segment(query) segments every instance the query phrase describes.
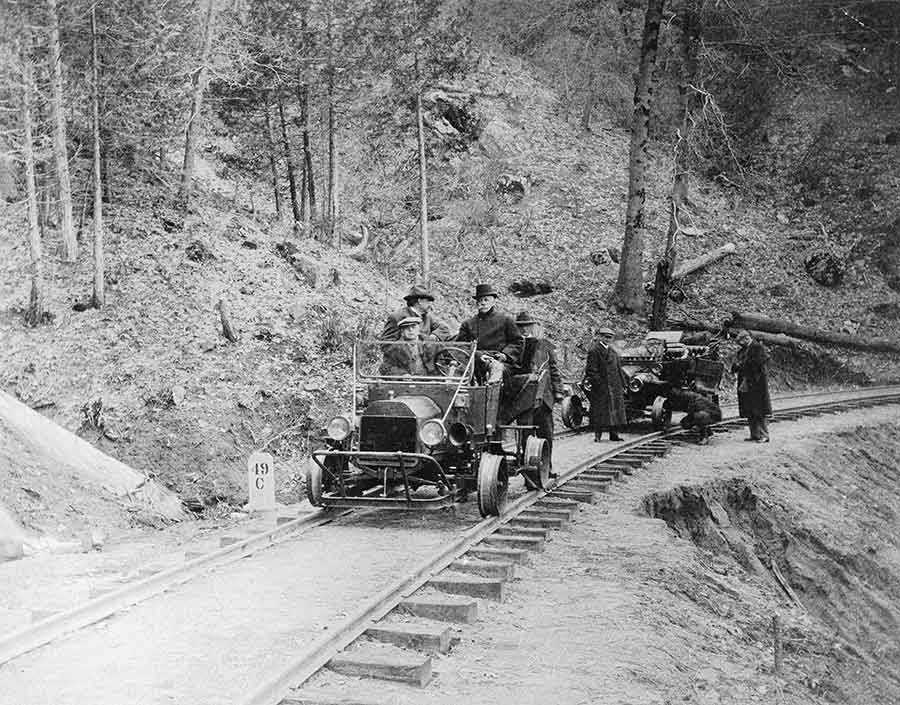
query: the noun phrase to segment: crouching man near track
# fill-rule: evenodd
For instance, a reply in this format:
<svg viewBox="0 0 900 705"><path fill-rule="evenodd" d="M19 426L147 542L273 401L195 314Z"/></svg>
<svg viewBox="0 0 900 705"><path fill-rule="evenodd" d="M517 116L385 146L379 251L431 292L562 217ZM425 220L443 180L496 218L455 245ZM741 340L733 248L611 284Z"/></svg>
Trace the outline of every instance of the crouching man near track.
<svg viewBox="0 0 900 705"><path fill-rule="evenodd" d="M463 322L455 339L461 342L475 341L479 358L483 364L487 366L489 384L508 380L512 368L519 364L524 346L524 338L512 316L496 307L498 294L491 284L477 284L473 298L477 307L477 314Z"/></svg>
<svg viewBox="0 0 900 705"><path fill-rule="evenodd" d="M672 409L678 411L687 411L686 415L681 419L680 424L685 430L696 428L698 435L698 444L707 445L712 434L709 428L710 424L720 422L722 418L722 413L720 408L714 400L702 394L687 390L674 390L669 394L668 399Z"/></svg>

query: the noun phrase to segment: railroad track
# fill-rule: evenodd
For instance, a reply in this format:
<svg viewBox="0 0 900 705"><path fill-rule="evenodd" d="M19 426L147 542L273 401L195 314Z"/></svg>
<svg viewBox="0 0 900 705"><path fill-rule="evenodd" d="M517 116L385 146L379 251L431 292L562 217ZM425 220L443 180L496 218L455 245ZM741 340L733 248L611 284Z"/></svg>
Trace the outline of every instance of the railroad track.
<svg viewBox="0 0 900 705"><path fill-rule="evenodd" d="M628 441L582 462L560 475L546 491L529 492L506 507L501 517L486 519L382 592L296 656L290 665L262 684L243 701L240 705L324 705L343 702L339 694L305 694L297 689L325 666L342 674L397 680L424 687L431 678L431 652L447 653L450 646L450 628L439 623L467 623L475 620L478 599L501 600L506 582L514 576L515 564L526 561L529 551L541 551L549 531L564 527L580 503L593 503L597 492L602 492L618 480L666 454L673 447L696 439L696 433L673 427ZM801 394L776 400L780 407L772 416L773 423L900 402L900 387L890 386L849 393ZM712 427L715 432L729 431L747 424L734 414ZM385 618L396 612L426 620L419 623L397 622ZM367 648L366 642L384 642L404 649ZM575 430L558 435L574 435Z"/></svg>
<svg viewBox="0 0 900 705"><path fill-rule="evenodd" d="M272 673L265 681L245 690L245 705L270 705L307 702L290 694L324 666L350 673L403 677L421 684L430 678L430 651L446 651L450 633L440 620L473 620L477 599L502 599L516 563L542 547L548 531L564 526L580 502L591 502L596 494L650 460L663 456L672 446L691 440L691 435L677 427L664 432L651 433L615 446L608 446L564 472L547 492L531 492L512 500L501 517L474 522L455 539L423 552L431 554L375 595L356 601L358 608L327 629L326 636L306 640L307 646L285 663L261 670ZM0 664L68 634L73 642L82 637L74 632L178 586L184 586L219 567L279 545L284 549L285 542L330 521L341 526L372 511L327 512L315 511L253 536L239 539L217 551L192 558L181 567L154 575L102 596L68 612L55 615L13 635L0 639ZM900 386L816 395L805 394L775 400L779 407L773 420L784 420L900 401ZM369 639L404 645L413 659L386 665L373 658L366 661L358 643ZM397 626L391 616L398 611L427 620L419 625ZM716 427L726 430L744 423L728 417ZM462 522L456 521L454 529L459 531ZM232 692L228 702L236 702Z"/></svg>

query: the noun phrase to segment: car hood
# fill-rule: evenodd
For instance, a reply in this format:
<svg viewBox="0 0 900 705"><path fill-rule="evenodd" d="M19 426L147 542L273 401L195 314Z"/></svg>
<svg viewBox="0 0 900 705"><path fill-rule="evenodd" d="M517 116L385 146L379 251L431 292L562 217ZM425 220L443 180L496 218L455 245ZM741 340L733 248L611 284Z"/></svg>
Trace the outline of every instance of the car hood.
<svg viewBox="0 0 900 705"><path fill-rule="evenodd" d="M441 410L433 400L424 396L399 396L394 398L376 401L369 404L363 413L364 417L372 416L387 417L398 417L415 418L423 420L434 418L440 418L442 414Z"/></svg>

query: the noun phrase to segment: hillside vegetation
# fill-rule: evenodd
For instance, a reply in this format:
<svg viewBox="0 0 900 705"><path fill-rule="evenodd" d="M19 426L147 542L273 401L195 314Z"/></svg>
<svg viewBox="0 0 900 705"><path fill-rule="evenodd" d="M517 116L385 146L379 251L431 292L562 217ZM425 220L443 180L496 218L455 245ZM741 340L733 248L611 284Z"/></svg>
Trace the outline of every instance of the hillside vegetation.
<svg viewBox="0 0 900 705"><path fill-rule="evenodd" d="M81 256L65 263L52 209L43 222L46 325L31 328L23 322L29 296L29 253L18 176L0 227L0 386L126 463L161 479L200 512L243 502L246 457L261 446L275 453L281 467L279 497L296 499L304 455L321 422L350 401L351 339L375 331L418 274L418 192L414 114L401 82L373 64L340 98L337 152L340 169L340 219L292 223L286 182L280 180L282 218L276 215L261 108L269 112L265 90L253 92L223 65L211 85L190 205L185 212L179 194L180 144L158 136L159 154L122 129L109 156L109 202L104 206L107 297L102 309L88 307L92 274L88 227L81 229ZM439 315L457 323L470 313L473 284L489 280L505 291L535 285L539 295L502 301L512 311L527 308L544 320L547 336L559 343L568 378L577 379L591 334L599 324L611 325L632 342L644 335L647 321L606 308L616 275L627 186L629 104L642 12L626 3L597 3L594 15L578 5L523 3L476 3L466 20L476 29L462 65L438 66L421 95L425 114L433 286ZM687 258L733 241L739 252L683 282L670 316L716 322L738 308L832 329L894 338L900 303L892 268L898 251L897 94L891 44L831 27L817 54L795 50L788 68L765 64L767 45L746 56L722 38L744 39L734 19L710 32L706 88L732 87L718 94L726 131L709 130L712 102L700 107L708 133L698 138L679 257ZM665 246L676 125L677 21L663 35L644 258L648 279ZM800 353L776 352L775 384L780 388L898 380L895 358L811 347ZM820 246L839 253L849 265L842 284L829 289L815 283L802 269L806 253ZM326 178L328 121L321 102L311 119L315 178ZM286 113L295 158L299 157L300 106L288 103ZM80 190L89 184L89 158L79 151L70 157ZM222 301L239 336L236 343L223 338L217 306ZM353 251L364 228L369 237L361 254ZM283 50L276 32L267 57ZM273 153L279 175L284 173L283 154Z"/></svg>

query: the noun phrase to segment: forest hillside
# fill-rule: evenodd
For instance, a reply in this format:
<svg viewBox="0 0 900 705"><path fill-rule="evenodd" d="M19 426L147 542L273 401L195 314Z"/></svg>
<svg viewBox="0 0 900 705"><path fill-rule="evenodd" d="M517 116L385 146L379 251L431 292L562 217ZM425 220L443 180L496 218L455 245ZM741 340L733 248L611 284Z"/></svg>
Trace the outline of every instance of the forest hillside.
<svg viewBox="0 0 900 705"><path fill-rule="evenodd" d="M646 5L638 2L420 2L108 3L95 6L75 1L8 13L5 36L30 37L7 46L0 181L0 387L129 465L160 479L198 512L224 511L245 501L244 466L251 451L264 448L278 457L282 500L298 497L304 456L322 421L349 405L352 339L377 332L408 286L423 276L419 240L426 223L436 314L457 324L470 314L474 283L491 281L504 292L503 306L536 314L559 347L568 380L577 381L593 330L609 324L631 343L645 335L649 308L629 313L609 304L619 269L628 192L631 113ZM666 253L674 172L690 174L676 234L679 262L733 242L737 252L678 282L668 303L671 320L717 324L737 309L833 331L900 341L900 137L900 48L900 11L895 3L767 2L666 4L655 74L644 218L643 280L652 283L656 262ZM808 345L773 350L775 386L782 390L895 381L900 377L897 355ZM823 285L810 275L810 255L830 258L833 276ZM67 128L63 149L69 190L60 188L59 121ZM0 501L20 511L29 499L13 487ZM420 195L425 171L427 210Z"/></svg>

